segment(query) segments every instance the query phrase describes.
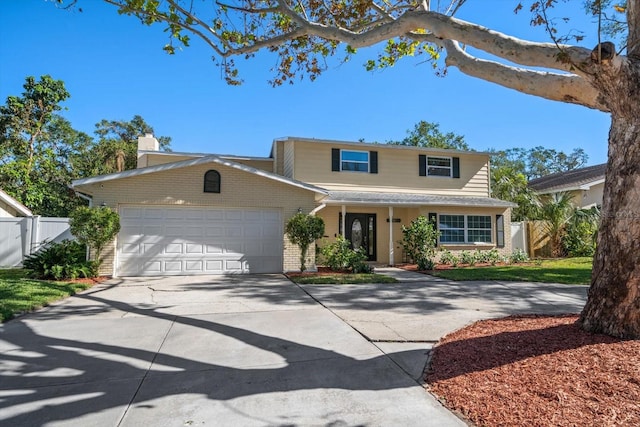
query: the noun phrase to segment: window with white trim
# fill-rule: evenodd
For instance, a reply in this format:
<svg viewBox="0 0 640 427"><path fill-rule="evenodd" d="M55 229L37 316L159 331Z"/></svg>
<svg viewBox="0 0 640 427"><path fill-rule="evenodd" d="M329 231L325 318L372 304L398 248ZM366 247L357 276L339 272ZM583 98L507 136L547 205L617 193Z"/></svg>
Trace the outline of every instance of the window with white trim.
<svg viewBox="0 0 640 427"><path fill-rule="evenodd" d="M427 156L427 175L431 176L452 177L452 157L437 157Z"/></svg>
<svg viewBox="0 0 640 427"><path fill-rule="evenodd" d="M445 244L486 243L492 243L492 220L490 215L439 215L439 220L440 242Z"/></svg>
<svg viewBox="0 0 640 427"><path fill-rule="evenodd" d="M369 173L369 151L361 151L341 150L341 159L341 171L345 171L362 172Z"/></svg>

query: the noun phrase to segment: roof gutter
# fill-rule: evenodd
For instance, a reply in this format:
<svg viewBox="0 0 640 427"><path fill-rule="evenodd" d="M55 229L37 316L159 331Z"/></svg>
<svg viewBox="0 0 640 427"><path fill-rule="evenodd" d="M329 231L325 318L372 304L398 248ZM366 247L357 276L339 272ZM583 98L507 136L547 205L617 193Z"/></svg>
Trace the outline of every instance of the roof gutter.
<svg viewBox="0 0 640 427"><path fill-rule="evenodd" d="M310 211L309 215L313 215L313 216L318 212L326 207L326 204L324 203L315 208L311 211Z"/></svg>

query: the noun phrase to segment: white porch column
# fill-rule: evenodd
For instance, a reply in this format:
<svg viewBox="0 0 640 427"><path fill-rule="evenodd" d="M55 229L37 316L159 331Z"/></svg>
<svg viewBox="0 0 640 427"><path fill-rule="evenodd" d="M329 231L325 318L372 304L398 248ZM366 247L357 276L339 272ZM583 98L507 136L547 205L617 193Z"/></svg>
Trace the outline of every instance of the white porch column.
<svg viewBox="0 0 640 427"><path fill-rule="evenodd" d="M390 266L394 266L394 251L393 228L393 207L389 205L389 260L389 264Z"/></svg>
<svg viewBox="0 0 640 427"><path fill-rule="evenodd" d="M346 205L342 205L341 208L342 215L341 220L342 237L346 237Z"/></svg>

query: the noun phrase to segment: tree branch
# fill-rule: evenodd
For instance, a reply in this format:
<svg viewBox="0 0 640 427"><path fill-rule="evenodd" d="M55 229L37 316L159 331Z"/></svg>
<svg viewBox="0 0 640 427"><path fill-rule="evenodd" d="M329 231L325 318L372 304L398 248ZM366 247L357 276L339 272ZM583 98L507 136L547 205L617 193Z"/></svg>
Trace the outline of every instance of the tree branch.
<svg viewBox="0 0 640 427"><path fill-rule="evenodd" d="M609 113L609 108L601 101L599 92L586 80L580 76L529 70L508 66L497 62L479 59L472 56L462 50L457 42L447 40L444 44L447 51L447 65L456 67L465 74L528 94L560 102L577 104Z"/></svg>

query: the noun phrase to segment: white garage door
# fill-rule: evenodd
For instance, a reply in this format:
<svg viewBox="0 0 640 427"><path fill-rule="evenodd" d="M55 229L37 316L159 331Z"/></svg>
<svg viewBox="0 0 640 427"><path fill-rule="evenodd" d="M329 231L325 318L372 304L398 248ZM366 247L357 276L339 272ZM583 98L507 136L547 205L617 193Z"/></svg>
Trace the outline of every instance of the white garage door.
<svg viewBox="0 0 640 427"><path fill-rule="evenodd" d="M216 208L128 206L120 208L121 230L118 236L117 255L117 274L122 276L218 274L239 273L270 273L282 271L282 221L280 211L264 209L236 209Z"/></svg>

